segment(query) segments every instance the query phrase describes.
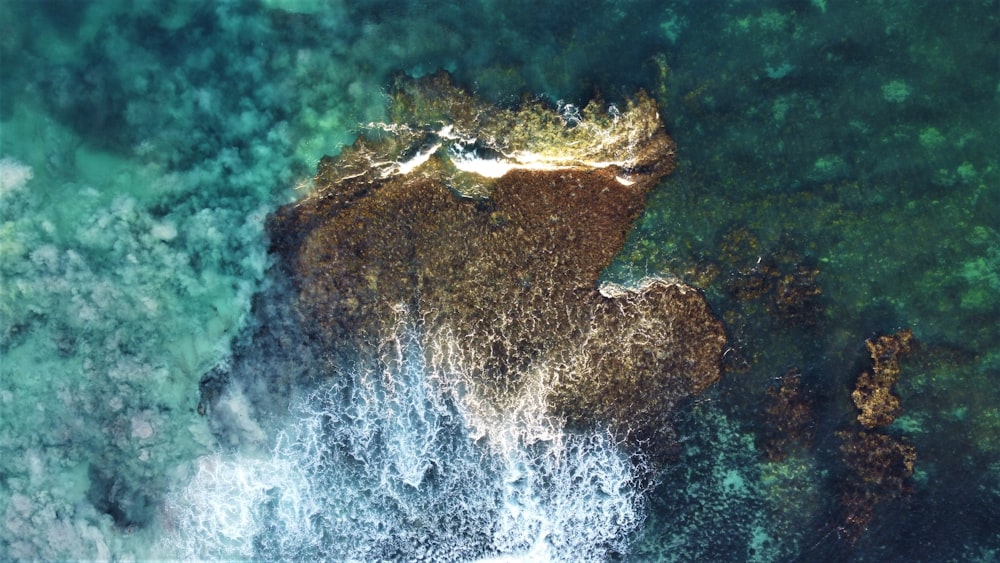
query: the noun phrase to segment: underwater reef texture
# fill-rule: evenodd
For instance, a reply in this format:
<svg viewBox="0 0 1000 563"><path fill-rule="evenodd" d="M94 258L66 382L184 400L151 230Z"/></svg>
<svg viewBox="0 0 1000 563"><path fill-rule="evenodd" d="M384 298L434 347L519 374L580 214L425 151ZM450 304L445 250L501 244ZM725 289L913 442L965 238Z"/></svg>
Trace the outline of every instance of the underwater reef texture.
<svg viewBox="0 0 1000 563"><path fill-rule="evenodd" d="M865 341L873 363L872 369L864 372L858 378L855 390L851 394L853 401L859 410L858 421L866 428L885 426L893 422L901 413L900 398L893 393L893 387L899 378L900 368L900 357L910 352L913 330L905 329L896 334Z"/></svg>
<svg viewBox="0 0 1000 563"><path fill-rule="evenodd" d="M780 462L786 458L790 449L811 447L815 436L815 420L810 399L801 386L801 372L794 367L777 379L781 386L768 388L765 409L767 424L758 437L758 447L763 450L768 460L774 462Z"/></svg>
<svg viewBox="0 0 1000 563"><path fill-rule="evenodd" d="M852 398L859 411L857 421L864 429L838 431L844 463L848 470L841 499L846 513L844 525L840 529L842 535L850 542L857 540L867 529L874 517L876 504L889 499L898 498L913 491L912 479L917 455L916 448L904 438L889 434L884 428L893 422L902 412L900 400L892 391L900 375L900 359L913 350L913 331L904 329L894 334L867 340L865 344L872 360L872 367L859 375Z"/></svg>
<svg viewBox="0 0 1000 563"><path fill-rule="evenodd" d="M338 157L322 160L310 197L280 209L268 222L273 251L279 254L297 290L297 310L307 331L322 345L334 367L379 360L381 347L389 344L400 309L417 324L429 366L456 379L455 393L490 425L488 413L500 413L530 392L572 428L607 424L616 435L655 459L666 459L675 443L670 419L678 403L701 392L720 378L720 359L725 343L725 331L698 290L672 280L648 277L630 286L599 282L600 274L616 254L645 202L645 192L672 169L674 145L661 126L654 102L641 93L622 111L603 112L599 102L561 114L531 101L514 110L487 107L452 85L445 74L398 83L392 97L396 126L381 126L382 139L361 138ZM462 158L510 168L496 179L461 170ZM410 170L405 164L422 153L421 164Z"/></svg>
<svg viewBox="0 0 1000 563"><path fill-rule="evenodd" d="M94 2L9 0L0 2L0 476L0 560L316 560L420 559L422 552L375 549L387 530L453 560L520 553L543 532L554 550L560 536L585 546L565 560L592 561L611 551L633 561L1000 561L1000 107L1000 0L753 1L653 0L502 1L266 0L247 2ZM363 340L362 328L323 326L274 263L265 219L281 206L302 199L322 155L337 155L364 127L370 158L329 159L321 186L358 174L322 193L356 216L398 185L434 175L462 198L434 198L490 217L496 237L510 242L516 224L496 208L515 177L563 176L645 182L637 162L601 166L596 151L543 151L606 138L620 140L613 154L629 156L627 136L605 136L616 120L606 105L582 106L597 90L618 107L618 120L653 115L626 111L625 95L644 89L654 97L677 151L674 170L646 194L641 217L600 279L626 283L665 272L699 289L728 330L723 377L671 418L680 448L649 491L635 491L632 468L604 429L568 433L565 418L588 405L559 399L551 385L560 350L529 348L549 336L498 323L466 333L433 334L457 309L418 318L428 297L413 291L393 308L400 348L375 340L364 347L379 360L366 368L336 340ZM893 332L912 326L915 345L891 388L878 383L864 339ZM465 112L411 83L385 99L398 72L422 77L438 68L501 109L466 98ZM526 91L552 102L525 131L543 130L568 142L504 143L521 117L512 105ZM895 421L866 429L852 395L861 372L872 375L860 398ZM488 347L474 338L527 332L511 353L499 347L471 367L458 361ZM431 223L405 208L392 232L364 231L373 244ZM276 527L275 512L300 493L319 507ZM493 455L491 436L526 426L538 435ZM502 302L464 287L434 295L470 307ZM309 553L263 547L268 540L303 546L295 528L331 547ZM552 412L542 420L514 417L479 432L514 395L518 413ZM315 239L295 238L290 224L271 228L290 255ZM486 267L461 258L483 242L453 241L457 263ZM427 365L441 354L442 345L464 374ZM320 208L320 191L284 217ZM302 434L318 446L294 448L282 439ZM482 123L504 133L493 140L473 134ZM372 280L391 288L391 276L374 267ZM668 289L645 294L678 305ZM172 549L176 538L193 541L191 549ZM442 285L459 274L437 268ZM462 228L441 222L441 238ZM510 387L487 386L487 373Z"/></svg>

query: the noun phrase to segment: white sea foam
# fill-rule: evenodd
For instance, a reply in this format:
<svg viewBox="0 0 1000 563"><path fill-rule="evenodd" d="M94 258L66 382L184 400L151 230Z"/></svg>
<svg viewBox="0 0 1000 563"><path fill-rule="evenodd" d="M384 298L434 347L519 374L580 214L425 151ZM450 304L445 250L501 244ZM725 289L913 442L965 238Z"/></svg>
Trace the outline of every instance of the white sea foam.
<svg viewBox="0 0 1000 563"><path fill-rule="evenodd" d="M466 407L452 399L449 373L437 372L426 359L418 333L403 323L387 344L381 370L360 369L318 389L299 403L277 432L271 458L214 455L201 459L188 485L171 496L166 513L172 533L170 549L187 558L288 558L468 560L506 558L529 560L595 560L626 549L628 536L643 520L643 498L635 483L637 471L606 433L571 434L536 416L510 416L477 440ZM546 428L513 428L540 423Z"/></svg>

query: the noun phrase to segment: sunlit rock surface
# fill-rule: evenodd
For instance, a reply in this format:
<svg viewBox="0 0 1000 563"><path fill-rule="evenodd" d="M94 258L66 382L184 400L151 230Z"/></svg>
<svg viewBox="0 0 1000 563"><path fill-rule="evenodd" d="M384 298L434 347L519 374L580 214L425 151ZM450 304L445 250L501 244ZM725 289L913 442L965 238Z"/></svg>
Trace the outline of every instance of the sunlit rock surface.
<svg viewBox="0 0 1000 563"><path fill-rule="evenodd" d="M699 292L674 280L647 277L628 286L598 282L601 273L624 242L626 234L643 207L646 191L673 168L673 143L664 132L653 101L641 93L623 109L561 107L555 111L538 102L526 102L514 110L489 107L451 85L445 74L398 84L392 96L394 125L381 124L338 157L321 161L313 192L301 202L281 208L269 221L272 246L295 283L300 321L323 347L333 367L378 363L393 344L392 334L401 312L421 335L426 364L478 432L488 436L511 412L542 411L556 424L564 420L572 428L606 424L620 437L655 458L667 455L673 442L670 418L678 402L700 392L717 380L725 332Z"/></svg>

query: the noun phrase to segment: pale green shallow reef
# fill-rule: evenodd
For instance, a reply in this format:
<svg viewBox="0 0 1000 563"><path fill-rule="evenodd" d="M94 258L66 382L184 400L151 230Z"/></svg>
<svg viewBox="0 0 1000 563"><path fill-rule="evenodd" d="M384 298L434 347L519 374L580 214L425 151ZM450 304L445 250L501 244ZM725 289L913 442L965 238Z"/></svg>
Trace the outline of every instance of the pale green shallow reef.
<svg viewBox="0 0 1000 563"><path fill-rule="evenodd" d="M0 560L197 558L470 559L508 556L530 559L994 561L1000 559L1000 59L1000 2L987 0L827 1L432 1L100 2L7 0L0 5ZM679 453L650 491L631 486L627 460L599 435L567 437L560 457L550 446L514 449L507 458L485 456L456 419L428 416L425 375L405 333L399 355L406 401L343 406L328 390L297 387L292 369L309 369L311 358L278 359L248 348L274 315L263 297L285 291L272 270L264 225L270 212L304 195L319 159L353 141L361 124L385 119L385 92L399 72L421 76L442 69L487 100L510 105L524 95L580 106L597 93L615 104L643 88L658 100L666 128L678 145L678 168L649 195L648 207L605 277L622 282L650 274L675 276L703 290L731 337L723 380L681 412ZM911 327L916 344L902 359L898 380L901 415L878 433L916 452L911 472L892 466L875 475L850 463L844 436L859 429L851 393L858 375L872 366L864 341ZM449 473L430 494L395 474L407 461L365 450L376 433L400 448L392 454L451 456ZM344 430L342 450L309 441L336 411L359 425ZM794 390L798 434L781 443L781 385ZM435 440L393 432L396 415L434 428ZM214 416L198 415L206 385L224 379Z"/></svg>

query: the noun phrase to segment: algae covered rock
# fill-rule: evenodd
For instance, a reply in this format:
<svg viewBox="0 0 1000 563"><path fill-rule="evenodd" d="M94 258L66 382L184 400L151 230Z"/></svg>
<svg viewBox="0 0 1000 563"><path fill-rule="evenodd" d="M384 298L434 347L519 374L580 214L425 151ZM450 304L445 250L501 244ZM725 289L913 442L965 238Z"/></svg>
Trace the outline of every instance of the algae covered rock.
<svg viewBox="0 0 1000 563"><path fill-rule="evenodd" d="M842 487L841 501L845 514L841 529L843 538L852 543L858 539L869 526L876 514L875 506L884 501L901 497L911 492L917 451L906 437L890 434L886 428L902 413L899 397L893 393L893 387L900 377L900 359L912 351L915 342L912 329L902 329L896 333L866 340L865 344L872 361L872 367L859 375L851 396L859 412L856 420L863 430L851 429L838 432L843 463L847 471Z"/></svg>
<svg viewBox="0 0 1000 563"><path fill-rule="evenodd" d="M401 315L419 332L426 366L472 424L486 434L512 412L541 409L546 417L577 427L606 425L618 436L657 458L667 453L673 443L670 420L677 403L704 390L721 376L719 361L725 342L724 328L697 290L670 279L648 278L627 286L599 282L600 274L616 254L645 203L645 193L673 168L673 144L663 129L653 101L641 93L622 110L591 104L582 110L527 101L515 109L490 107L452 85L445 74L414 81L400 81L391 95L394 124L379 124L339 156L321 161L311 195L278 211L268 223L273 248L296 287L299 319L336 368L382 362Z"/></svg>
<svg viewBox="0 0 1000 563"><path fill-rule="evenodd" d="M910 352L914 333L909 329L905 329L896 334L866 340L866 345L873 363L873 367L859 375L855 389L850 396L859 410L858 421L866 428L884 427L893 422L902 412L899 397L893 393L893 387L899 378L900 368L900 357Z"/></svg>

